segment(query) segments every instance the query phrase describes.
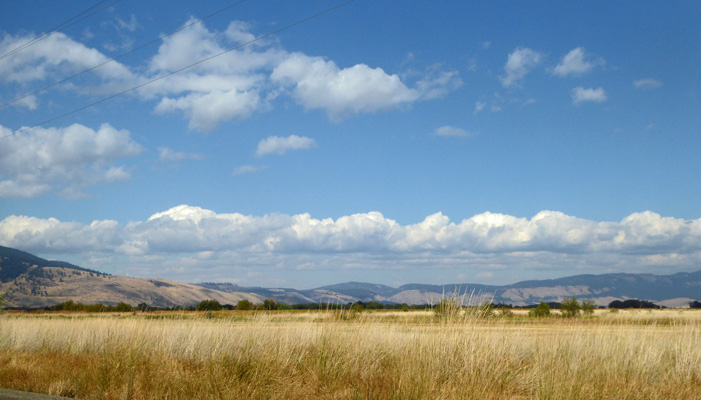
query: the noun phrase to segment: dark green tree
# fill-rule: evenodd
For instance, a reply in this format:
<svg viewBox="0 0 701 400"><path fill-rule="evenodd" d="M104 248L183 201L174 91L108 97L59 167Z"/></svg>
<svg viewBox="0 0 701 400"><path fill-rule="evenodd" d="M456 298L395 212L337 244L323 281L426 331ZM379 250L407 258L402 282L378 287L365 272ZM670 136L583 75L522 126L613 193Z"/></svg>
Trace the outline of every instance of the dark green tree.
<svg viewBox="0 0 701 400"><path fill-rule="evenodd" d="M539 305L529 311L529 316L534 317L540 318L541 317L546 317L550 316L550 306L546 303L541 301Z"/></svg>
<svg viewBox="0 0 701 400"><path fill-rule="evenodd" d="M218 311L222 309L222 305L216 300L212 299L208 300L204 300L199 303L196 307L197 312L198 311Z"/></svg>
<svg viewBox="0 0 701 400"><path fill-rule="evenodd" d="M239 310L245 310L243 311L249 310L253 310L254 308L254 306L249 300L245 299L244 300L240 300L237 304L236 309Z"/></svg>
<svg viewBox="0 0 701 400"><path fill-rule="evenodd" d="M269 298L265 300L264 301L262 305L264 310L277 310L276 303L273 299L269 299Z"/></svg>
<svg viewBox="0 0 701 400"><path fill-rule="evenodd" d="M124 302L120 302L115 306L114 311L121 312L129 312L133 311L133 307L131 305Z"/></svg>
<svg viewBox="0 0 701 400"><path fill-rule="evenodd" d="M575 317L579 314L581 310L581 306L577 300L576 297L568 298L565 297L561 304L561 311L562 316L569 318Z"/></svg>

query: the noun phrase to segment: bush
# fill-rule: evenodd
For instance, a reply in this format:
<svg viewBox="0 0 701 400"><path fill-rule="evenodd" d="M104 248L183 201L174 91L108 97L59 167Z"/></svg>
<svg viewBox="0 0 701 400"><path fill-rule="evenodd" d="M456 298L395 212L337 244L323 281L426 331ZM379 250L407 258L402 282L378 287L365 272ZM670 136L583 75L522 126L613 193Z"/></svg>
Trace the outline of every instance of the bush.
<svg viewBox="0 0 701 400"><path fill-rule="evenodd" d="M454 317L458 315L460 311L461 307L455 299L451 298L444 298L434 307L434 312L437 317L445 318Z"/></svg>
<svg viewBox="0 0 701 400"><path fill-rule="evenodd" d="M529 316L538 318L551 316L550 315L550 306L546 303L541 301L539 305L529 311Z"/></svg>
<svg viewBox="0 0 701 400"><path fill-rule="evenodd" d="M199 303L196 307L195 309L198 311L218 311L222 309L222 305L216 300L213 299L209 300L204 300Z"/></svg>
<svg viewBox="0 0 701 400"><path fill-rule="evenodd" d="M237 304L236 309L239 310L253 310L254 308L253 304L248 300L244 299L245 300L240 300Z"/></svg>
<svg viewBox="0 0 701 400"><path fill-rule="evenodd" d="M581 310L581 306L577 300L575 296L571 298L564 298L561 304L561 311L562 316L569 318L575 317L579 314Z"/></svg>
<svg viewBox="0 0 701 400"><path fill-rule="evenodd" d="M596 308L596 304L591 300L584 300L581 302L581 306L582 312L586 315L593 315L594 311Z"/></svg>
<svg viewBox="0 0 701 400"><path fill-rule="evenodd" d="M5 296L5 292L0 292L0 314L2 314L5 312L6 302Z"/></svg>
<svg viewBox="0 0 701 400"><path fill-rule="evenodd" d="M513 317L514 315L513 311L510 308L506 307L499 307L498 310L498 315L501 317Z"/></svg>
<svg viewBox="0 0 701 400"><path fill-rule="evenodd" d="M693 302L689 302L689 304L690 308L695 309L701 309L701 302L697 301L691 301Z"/></svg>
<svg viewBox="0 0 701 400"><path fill-rule="evenodd" d="M261 307L265 310L276 310L277 308L276 303L274 300L270 299L265 299Z"/></svg>
<svg viewBox="0 0 701 400"><path fill-rule="evenodd" d="M114 311L121 312L129 312L133 311L133 307L129 304L122 302L120 302L115 306Z"/></svg>

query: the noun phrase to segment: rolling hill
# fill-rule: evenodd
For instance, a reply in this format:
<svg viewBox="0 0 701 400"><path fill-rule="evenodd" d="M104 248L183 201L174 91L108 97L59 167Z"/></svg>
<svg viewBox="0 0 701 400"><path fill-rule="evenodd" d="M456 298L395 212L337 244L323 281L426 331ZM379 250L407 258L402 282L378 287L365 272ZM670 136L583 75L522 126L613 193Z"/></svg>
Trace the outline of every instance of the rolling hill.
<svg viewBox="0 0 701 400"><path fill-rule="evenodd" d="M22 251L0 246L0 292L5 292L9 307L34 308L50 306L70 300L87 304L99 303L113 305L124 302L134 305L142 303L160 307L191 305L207 299L214 299L223 304L234 304L243 298L255 302L261 302L264 298L251 293L223 292L195 285L159 279L147 279L110 275L86 269L64 262L46 260Z"/></svg>
<svg viewBox="0 0 701 400"><path fill-rule="evenodd" d="M496 286L466 283L441 285L409 284L396 288L373 283L349 282L308 289L246 287L228 283L207 283L191 284L165 280L114 276L83 268L64 262L46 260L20 250L0 246L0 292L6 292L9 307L44 307L71 300L88 304L100 303L112 305L122 301L134 305L142 303L160 307L187 306L208 299L214 299L223 304L234 304L245 298L257 304L267 298L288 304L311 303L325 303L344 304L357 301L370 302L421 304L435 304L443 297L457 294L467 302L478 303L486 300L517 305L535 304L541 301L561 301L565 296L592 300L599 305L607 305L614 300L636 299L647 300L669 307L683 307L693 300L701 300L701 271L668 275L638 274L626 274L580 275L548 280L523 281L508 285Z"/></svg>

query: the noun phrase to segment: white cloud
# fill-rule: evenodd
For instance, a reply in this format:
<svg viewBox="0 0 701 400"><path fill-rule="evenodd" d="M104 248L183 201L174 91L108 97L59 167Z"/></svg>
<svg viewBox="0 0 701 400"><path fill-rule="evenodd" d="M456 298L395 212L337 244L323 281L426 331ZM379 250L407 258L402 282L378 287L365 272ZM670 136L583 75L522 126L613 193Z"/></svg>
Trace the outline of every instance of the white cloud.
<svg viewBox="0 0 701 400"><path fill-rule="evenodd" d="M38 102L36 96L32 95L28 95L30 96L25 96L18 100L13 102L12 105L18 107L22 107L27 108L27 109L32 111L37 109L38 107Z"/></svg>
<svg viewBox="0 0 701 400"><path fill-rule="evenodd" d="M529 219L488 212L457 222L438 212L415 224L402 225L378 212L359 213L334 219L315 219L308 214L251 216L235 213L218 213L197 207L182 205L153 215L145 220L121 225L114 221L95 221L89 224L13 215L0 220L0 244L42 254L73 254L77 257L89 257L90 264L78 263L91 268L104 269L110 258L122 268L127 265L140 276L167 276L190 281L204 273L210 276L215 272L230 277L233 271L265 272L309 269L346 270L377 268L426 271L453 268L461 272L490 270L497 265L515 272L544 269L570 275L575 268L583 273L609 271L663 272L696 270L701 260L701 219L687 220L661 216L652 212L635 213L617 222L586 220L551 211L542 211ZM179 265L175 270L163 265Z"/></svg>
<svg viewBox="0 0 701 400"><path fill-rule="evenodd" d="M158 147L159 156L159 160L166 162L176 162L189 159L194 160L200 160L205 157L201 154L191 153L179 152L167 147Z"/></svg>
<svg viewBox="0 0 701 400"><path fill-rule="evenodd" d="M128 22L121 19L117 17L116 19L118 28L130 32L134 32L139 26L139 25L134 14L132 14L129 21Z"/></svg>
<svg viewBox="0 0 701 400"><path fill-rule="evenodd" d="M85 196L82 189L96 184L130 179L130 173L121 166L114 165L117 161L139 154L143 148L132 140L128 131L115 129L110 124L104 124L96 131L77 123L65 128L35 128L19 132L5 138L0 149L0 197L18 197L23 198L36 197L58 189L63 196L71 198L79 198ZM0 126L0 133L4 136L12 134L10 130Z"/></svg>
<svg viewBox="0 0 701 400"><path fill-rule="evenodd" d="M259 93L255 90L247 91L239 91L233 89L228 91L214 90L204 93L193 93L176 98L164 97L154 111L161 114L178 110L184 111L186 116L190 119L188 126L193 130L209 132L222 122L234 119L246 119L259 107L260 99Z"/></svg>
<svg viewBox="0 0 701 400"><path fill-rule="evenodd" d="M528 48L518 48L508 55L508 60L504 67L505 75L500 78L503 86L508 88L510 87L519 86L524 77L543 60L543 55L540 53Z"/></svg>
<svg viewBox="0 0 701 400"><path fill-rule="evenodd" d="M637 89L653 89L658 88L662 86L662 82L659 81L651 78L645 78L647 79L642 79L635 81L634 82L634 87Z"/></svg>
<svg viewBox="0 0 701 400"><path fill-rule="evenodd" d="M437 136L459 137L463 137L472 136L471 133L463 129L450 126L443 126L436 129L433 134Z"/></svg>
<svg viewBox="0 0 701 400"><path fill-rule="evenodd" d="M266 138L259 142L256 153L256 156L260 157L269 154L276 154L281 155L291 150L295 150L312 149L317 147L317 143L313 139L306 137L302 137L294 135L290 135L289 137L285 137L271 136Z"/></svg>
<svg viewBox="0 0 701 400"><path fill-rule="evenodd" d="M6 82L21 83L44 80L50 78L64 78L66 74L80 72L110 59L98 51L73 40L63 33L54 33L46 38L33 44L5 59L0 64L0 79ZM126 66L113 61L95 70L94 73L104 79L126 81L130 81L135 78ZM32 35L18 36L5 35L0 42L0 54L4 54L16 48L33 39Z"/></svg>
<svg viewBox="0 0 701 400"><path fill-rule="evenodd" d="M233 171L232 175L236 176L239 175L256 172L261 170L265 168L264 167L251 165L243 165L239 167L238 167Z"/></svg>
<svg viewBox="0 0 701 400"><path fill-rule="evenodd" d="M603 88L600 87L595 89L591 88L586 89L582 87L577 87L572 90L572 99L574 104L578 104L582 102L595 102L599 103L603 102L607 100L607 96Z"/></svg>
<svg viewBox="0 0 701 400"><path fill-rule="evenodd" d="M474 112L477 113L482 112L486 105L486 103L479 101L478 100L475 104L475 107Z"/></svg>
<svg viewBox="0 0 701 400"><path fill-rule="evenodd" d="M587 54L586 51L583 47L577 47L569 52L552 70L552 74L557 76L564 77L572 75L576 76L588 73L598 66L604 65L605 61L603 58Z"/></svg>
<svg viewBox="0 0 701 400"><path fill-rule="evenodd" d="M341 69L332 61L327 61L320 57L310 57L301 53L293 53L275 68L271 76L272 81L292 87L293 96L307 109L324 109L330 118L337 121L345 118L354 113L365 113L394 108L416 101L420 96L419 91L407 87L397 75L389 75L380 68L372 68L362 63L348 68Z"/></svg>
<svg viewBox="0 0 701 400"><path fill-rule="evenodd" d="M583 256L587 254L607 254L625 258L633 254L655 255L701 253L701 220L687 220L665 217L649 211L632 214L619 222L600 222L582 219L551 211L542 211L529 219L487 212L456 223L441 213L432 214L417 224L401 225L377 212L355 214L335 219L314 219L309 214L289 215L276 214L259 217L239 214L220 214L197 207L182 205L153 215L143 222L134 222L118 227L114 221L96 221L89 225L79 223L17 216L10 216L0 222L0 244L14 246L28 241L47 250L71 252L85 248L85 232L100 238L110 237L99 246L104 251L117 251L128 243L137 243L145 254L153 251L177 253L218 251L269 252L284 254L295 252L325 253L366 252L400 258L409 253L422 254L437 258L458 256L467 252L474 254L536 254L542 252ZM59 245L54 244L58 237L63 238Z"/></svg>
<svg viewBox="0 0 701 400"><path fill-rule="evenodd" d="M418 90L422 98L427 100L439 98L444 96L448 93L461 87L463 83L459 76L459 71L449 71L441 70L439 66L434 66L428 70L427 75L416 83L416 90Z"/></svg>

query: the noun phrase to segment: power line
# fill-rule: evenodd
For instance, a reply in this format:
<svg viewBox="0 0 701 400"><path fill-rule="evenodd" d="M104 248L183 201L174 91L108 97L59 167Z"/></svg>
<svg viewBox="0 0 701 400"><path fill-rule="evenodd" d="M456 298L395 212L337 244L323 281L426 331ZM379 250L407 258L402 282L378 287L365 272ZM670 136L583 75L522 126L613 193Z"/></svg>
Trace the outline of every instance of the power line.
<svg viewBox="0 0 701 400"><path fill-rule="evenodd" d="M186 66L171 72L152 79L143 83L88 104L84 106L41 122L31 126L23 128L4 136L0 137L1 140L14 135L43 125L76 113L119 96L130 92L183 71L225 54L279 33L335 10L348 4L356 0L348 0L280 28L276 30L255 38L249 41L230 48Z"/></svg>
<svg viewBox="0 0 701 400"><path fill-rule="evenodd" d="M108 0L103 0L84 11L67 20L53 28L50 31L39 36L0 56L0 60L2 60L13 55L26 48L38 42L47 38L55 33L66 29L94 15L103 10L112 6L122 0L117 0L97 10L90 14L71 23L69 22L88 12L94 8L107 1Z"/></svg>
<svg viewBox="0 0 701 400"><path fill-rule="evenodd" d="M135 48L82 71L58 81L54 82L47 86L25 94L10 101L0 105L0 109L8 105L10 105L25 98L56 86L67 81L94 70L104 65L137 51L154 43L164 39L176 33L216 15L236 6L246 1L247 0L241 0L206 16L183 26L167 34L162 35L155 39L141 45Z"/></svg>

